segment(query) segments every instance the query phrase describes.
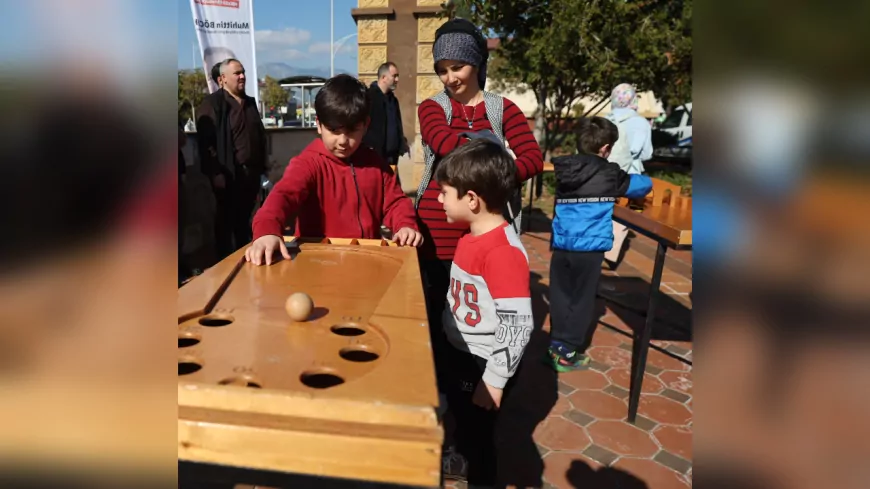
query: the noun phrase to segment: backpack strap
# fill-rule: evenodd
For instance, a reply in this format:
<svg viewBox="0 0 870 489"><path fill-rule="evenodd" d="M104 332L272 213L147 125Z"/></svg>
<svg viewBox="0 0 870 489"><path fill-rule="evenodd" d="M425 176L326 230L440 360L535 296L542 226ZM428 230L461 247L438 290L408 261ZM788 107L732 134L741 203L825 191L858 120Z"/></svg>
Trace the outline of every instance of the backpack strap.
<svg viewBox="0 0 870 489"><path fill-rule="evenodd" d="M496 94L484 91L484 98L486 114L494 133L499 139L506 148L507 146L504 134L504 123L503 119L504 111L504 98ZM504 217L519 235L521 228L520 222L522 205L522 200L521 185L509 199L507 203L507 208Z"/></svg>
<svg viewBox="0 0 870 489"><path fill-rule="evenodd" d="M420 201L431 180L434 168L435 159L435 154L429 146L421 140L424 156L425 165L421 180L416 193L415 202L415 211L419 206ZM452 118L452 105L445 89L429 98L439 104L445 114L448 125L450 125Z"/></svg>
<svg viewBox="0 0 870 489"><path fill-rule="evenodd" d="M484 97L486 116L489 121L494 133L505 146L505 139L503 131L504 98L498 95L490 92L484 91L483 93Z"/></svg>

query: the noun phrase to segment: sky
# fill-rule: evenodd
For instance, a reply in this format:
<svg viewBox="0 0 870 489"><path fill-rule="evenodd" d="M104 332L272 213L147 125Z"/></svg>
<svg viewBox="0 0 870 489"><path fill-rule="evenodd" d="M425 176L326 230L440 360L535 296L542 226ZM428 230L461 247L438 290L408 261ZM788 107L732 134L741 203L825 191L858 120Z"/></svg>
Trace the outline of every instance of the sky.
<svg viewBox="0 0 870 489"><path fill-rule="evenodd" d="M294 67L324 69L328 72L330 64L329 52L330 30L330 0L253 0L255 37L257 64L261 66L267 63L282 62ZM178 0L178 69L190 69L194 62L194 45L199 50L190 7L190 0ZM334 0L334 38L336 42L347 35L355 34L358 30L350 13L357 5L357 0ZM335 58L335 69L357 74L357 39L354 35L344 43ZM200 68L202 63L198 53L195 66Z"/></svg>

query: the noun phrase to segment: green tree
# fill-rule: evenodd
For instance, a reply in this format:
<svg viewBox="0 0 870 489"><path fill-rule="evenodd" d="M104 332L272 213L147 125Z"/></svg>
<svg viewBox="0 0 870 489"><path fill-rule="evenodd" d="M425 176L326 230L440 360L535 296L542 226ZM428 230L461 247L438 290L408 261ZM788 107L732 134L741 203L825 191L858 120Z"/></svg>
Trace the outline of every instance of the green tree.
<svg viewBox="0 0 870 489"><path fill-rule="evenodd" d="M265 76L265 86L262 93L262 97L267 111L269 107L279 108L278 107L286 105L289 97L289 93L285 89L281 87L277 80L269 76Z"/></svg>
<svg viewBox="0 0 870 489"><path fill-rule="evenodd" d="M184 121L191 119L195 121L195 110L200 104L208 93L208 88L205 76L200 68L195 70L180 70L178 73L178 112L179 120Z"/></svg>
<svg viewBox="0 0 870 489"><path fill-rule="evenodd" d="M658 1L606 0L507 0L496 2L481 0L455 0L451 14L463 13L488 34L500 38L500 45L492 59L490 69L497 89L509 87L519 90L533 90L538 100L535 134L546 156L560 146L568 133L566 120L575 117L572 110L583 97L607 97L616 84L629 81L641 91L652 90L668 104L686 102L691 92L691 0ZM600 105L587 108L586 114L599 110Z"/></svg>

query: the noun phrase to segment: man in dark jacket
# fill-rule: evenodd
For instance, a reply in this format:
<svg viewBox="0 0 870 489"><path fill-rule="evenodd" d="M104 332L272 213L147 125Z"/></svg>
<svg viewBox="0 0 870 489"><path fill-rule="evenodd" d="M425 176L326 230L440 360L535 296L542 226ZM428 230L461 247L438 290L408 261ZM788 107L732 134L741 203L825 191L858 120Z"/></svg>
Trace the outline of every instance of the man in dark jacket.
<svg viewBox="0 0 870 489"><path fill-rule="evenodd" d="M397 164L399 156L406 153L408 149L407 142L404 136L400 109L398 101L394 94L398 84L399 74L397 66L389 61L380 66L378 70L378 80L372 83L369 89L369 96L371 100L370 124L363 141L392 166Z"/></svg>
<svg viewBox="0 0 870 489"><path fill-rule="evenodd" d="M207 96L197 111L197 138L202 172L211 180L215 193L217 206L215 224L216 243L218 259L222 259L252 240L250 219L259 192L261 175L265 172L267 154L265 130L255 99L245 94L246 79L244 67L238 60L230 59L220 63L220 89ZM253 89L257 89L255 80Z"/></svg>

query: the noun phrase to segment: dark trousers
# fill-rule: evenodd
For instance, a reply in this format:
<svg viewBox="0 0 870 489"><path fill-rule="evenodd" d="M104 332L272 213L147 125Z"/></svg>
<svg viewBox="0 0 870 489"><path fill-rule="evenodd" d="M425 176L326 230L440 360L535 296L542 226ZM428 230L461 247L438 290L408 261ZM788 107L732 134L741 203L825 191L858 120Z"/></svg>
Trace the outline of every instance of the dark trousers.
<svg viewBox="0 0 870 489"><path fill-rule="evenodd" d="M496 467L495 427L498 415L498 410L488 411L473 404L472 397L485 369L486 360L457 349L450 344L443 331L442 314L446 308L452 260L435 260L420 261L427 308L427 312L439 391L446 396L449 413L454 422L453 437L455 447L468 461L468 484L495 485ZM504 400L513 382L512 378L505 387L503 395Z"/></svg>
<svg viewBox="0 0 870 489"><path fill-rule="evenodd" d="M391 166L396 165L395 174L396 180L401 188L401 182L399 174L399 170L397 165L399 157L397 153L396 155L389 155L385 157L387 164Z"/></svg>
<svg viewBox="0 0 870 489"><path fill-rule="evenodd" d="M188 276L189 270L186 263L186 259L183 252L184 246L184 232L186 221L185 216L186 212L185 197L185 186L183 182L183 175L179 173L178 190L178 247L178 283L180 287L182 283Z"/></svg>
<svg viewBox="0 0 870 489"><path fill-rule="evenodd" d="M474 392L480 382L486 365L486 360L455 348L445 341L445 347L440 350L436 363L442 365L444 385L449 409L455 423L454 438L456 450L465 457L468 463L467 483L471 484L484 485L495 485L497 470L497 457L495 439L495 430L499 411L480 408L472 402ZM503 400L511 383L509 382L503 394Z"/></svg>
<svg viewBox="0 0 870 489"><path fill-rule="evenodd" d="M550 307L551 339L562 342L582 352L587 348L595 329L595 304L604 252L573 252L558 250L553 250L550 267L550 287L549 291Z"/></svg>
<svg viewBox="0 0 870 489"><path fill-rule="evenodd" d="M216 249L219 261L252 241L251 215L260 189L260 174L249 170L245 167L236 167L235 176L224 174L226 185L223 189L214 188L216 199L215 231L216 239Z"/></svg>
<svg viewBox="0 0 870 489"><path fill-rule="evenodd" d="M435 260L421 260L420 265L426 303L430 337L436 369L439 391L443 392L443 373L439 359L439 353L444 347L447 340L443 333L443 327L441 318L447 302L446 297L449 289L450 271L452 264L452 260Z"/></svg>

